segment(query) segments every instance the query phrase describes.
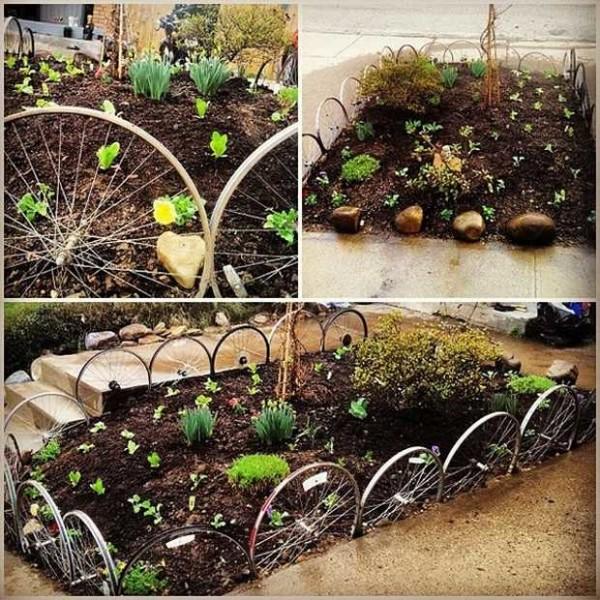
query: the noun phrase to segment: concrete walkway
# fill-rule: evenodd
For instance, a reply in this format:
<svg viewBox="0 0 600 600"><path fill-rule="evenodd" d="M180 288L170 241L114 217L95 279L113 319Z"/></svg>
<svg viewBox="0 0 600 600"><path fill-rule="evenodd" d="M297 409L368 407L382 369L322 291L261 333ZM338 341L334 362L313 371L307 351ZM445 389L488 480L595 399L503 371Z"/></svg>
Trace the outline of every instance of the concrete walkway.
<svg viewBox="0 0 600 600"><path fill-rule="evenodd" d="M498 242L468 244L452 240L375 235L342 235L320 232L304 232L303 237L303 293L305 298L320 298L325 293L332 298L446 298L453 297L487 299L520 298L595 298L595 253L592 248L578 247L519 248Z"/></svg>
<svg viewBox="0 0 600 600"><path fill-rule="evenodd" d="M360 539L336 545L324 553L279 571L264 580L242 587L237 594L275 596L349 595L595 595L595 444L591 443L566 455L529 471L491 483L488 488L462 496L402 522L372 532Z"/></svg>

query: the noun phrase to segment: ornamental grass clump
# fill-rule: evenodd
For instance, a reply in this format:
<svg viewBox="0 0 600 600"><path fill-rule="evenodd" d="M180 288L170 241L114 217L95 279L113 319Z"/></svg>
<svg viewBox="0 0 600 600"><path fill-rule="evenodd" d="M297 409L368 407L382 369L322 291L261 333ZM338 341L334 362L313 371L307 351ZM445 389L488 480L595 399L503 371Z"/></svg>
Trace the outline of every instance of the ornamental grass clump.
<svg viewBox="0 0 600 600"><path fill-rule="evenodd" d="M389 58L384 58L378 68L370 70L362 79L359 91L360 96L380 105L402 110L418 113L426 112L428 105L437 102L443 90L442 79L439 69L427 56L419 55L412 58L397 61Z"/></svg>
<svg viewBox="0 0 600 600"><path fill-rule="evenodd" d="M213 435L217 417L207 406L200 408L188 409L180 416L180 424L184 435L189 445L192 445L205 442L210 439Z"/></svg>
<svg viewBox="0 0 600 600"><path fill-rule="evenodd" d="M231 77L231 73L225 64L219 58L201 58L198 62L190 63L189 68L189 74L200 94L204 97L213 97L224 83Z"/></svg>
<svg viewBox="0 0 600 600"><path fill-rule="evenodd" d="M135 95L143 95L154 100L162 100L166 95L170 87L171 69L169 63L147 56L140 59L136 59L129 65L128 72L129 77L133 85Z"/></svg>
<svg viewBox="0 0 600 600"><path fill-rule="evenodd" d="M356 362L352 379L354 388L361 394L369 398L372 404L383 401L396 410L411 408L432 408L442 413L467 408L474 408L483 401L492 384L483 372L501 355L500 347L481 330L436 327L425 325L410 329L402 329L400 314L393 313L381 319L374 336L363 341L355 350Z"/></svg>
<svg viewBox="0 0 600 600"><path fill-rule="evenodd" d="M231 466L227 469L226 473L230 483L241 488L245 488L261 486L265 484L274 485L278 483L286 477L290 472L290 468L286 460L274 454L254 454L250 455L245 455L235 459Z"/></svg>
<svg viewBox="0 0 600 600"><path fill-rule="evenodd" d="M296 421L296 414L292 406L288 403L284 401L274 400L263 402L261 413L257 416L253 418L253 425L256 433L260 441L267 446L276 445L288 440L292 438L294 428Z"/></svg>

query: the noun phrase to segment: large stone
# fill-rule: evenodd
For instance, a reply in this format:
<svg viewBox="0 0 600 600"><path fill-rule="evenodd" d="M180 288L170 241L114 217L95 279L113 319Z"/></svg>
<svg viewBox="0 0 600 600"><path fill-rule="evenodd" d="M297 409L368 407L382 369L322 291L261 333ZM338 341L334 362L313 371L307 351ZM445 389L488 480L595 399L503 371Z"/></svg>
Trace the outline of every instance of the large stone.
<svg viewBox="0 0 600 600"><path fill-rule="evenodd" d="M168 329L163 333L165 337L173 338L180 337L187 333L187 326L183 325L176 325L178 326L173 326Z"/></svg>
<svg viewBox="0 0 600 600"><path fill-rule="evenodd" d="M511 219L507 224L505 230L507 236L513 241L520 244L543 245L551 243L554 239L556 235L556 226L552 218L542 213L531 212L519 215Z"/></svg>
<svg viewBox="0 0 600 600"><path fill-rule="evenodd" d="M270 315L267 313L262 312L254 315L250 318L250 321L256 325L266 325L270 320Z"/></svg>
<svg viewBox="0 0 600 600"><path fill-rule="evenodd" d="M166 323L165 323L161 321L153 328L153 333L160 335L164 333L167 329Z"/></svg>
<svg viewBox="0 0 600 600"><path fill-rule="evenodd" d="M5 379L5 384L12 384L27 383L33 380L25 370L19 370L14 372Z"/></svg>
<svg viewBox="0 0 600 600"><path fill-rule="evenodd" d="M357 207L347 206L342 206L335 209L330 215L329 220L333 227L340 233L358 233L362 225L361 213L361 209Z"/></svg>
<svg viewBox="0 0 600 600"><path fill-rule="evenodd" d="M423 219L423 209L418 205L412 205L396 213L394 220L394 225L397 231L404 234L412 234L417 233L421 230Z"/></svg>
<svg viewBox="0 0 600 600"><path fill-rule="evenodd" d="M85 348L88 350L99 350L115 346L119 343L119 338L116 333L109 331L101 331L99 332L90 332L85 337Z"/></svg>
<svg viewBox="0 0 600 600"><path fill-rule="evenodd" d="M504 372L510 371L518 373L521 371L522 364L520 360L510 353L504 353L496 360L496 367L499 371Z"/></svg>
<svg viewBox="0 0 600 600"><path fill-rule="evenodd" d="M565 360L557 359L550 366L546 373L547 377L559 383L575 384L579 373L578 368L576 365Z"/></svg>
<svg viewBox="0 0 600 600"><path fill-rule="evenodd" d="M156 248L159 261L175 280L180 285L186 289L192 289L196 283L196 278L203 264L205 255L205 243L202 237L198 235L179 235L170 231L161 234L158 239Z"/></svg>
<svg viewBox="0 0 600 600"><path fill-rule="evenodd" d="M478 212L470 210L457 215L453 221L452 228L456 237L464 241L474 242L480 239L486 230L484 219Z"/></svg>
<svg viewBox="0 0 600 600"><path fill-rule="evenodd" d="M159 336L152 333L138 339L138 344L143 345L158 343L162 342L163 340L164 339Z"/></svg>
<svg viewBox="0 0 600 600"><path fill-rule="evenodd" d="M215 314L215 316L214 320L216 325L222 327L228 327L230 323L229 319L225 313L221 311L220 311Z"/></svg>
<svg viewBox="0 0 600 600"><path fill-rule="evenodd" d="M133 323L122 328L119 332L119 337L124 341L136 341L140 338L151 333L151 331L146 325L139 323Z"/></svg>

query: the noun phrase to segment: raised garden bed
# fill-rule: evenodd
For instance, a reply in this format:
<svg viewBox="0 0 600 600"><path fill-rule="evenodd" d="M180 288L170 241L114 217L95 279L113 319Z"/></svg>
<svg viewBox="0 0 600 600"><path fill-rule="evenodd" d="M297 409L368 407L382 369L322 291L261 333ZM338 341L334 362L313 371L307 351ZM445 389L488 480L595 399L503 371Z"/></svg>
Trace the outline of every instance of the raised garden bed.
<svg viewBox="0 0 600 600"><path fill-rule="evenodd" d="M173 74L168 94L159 102L134 93L129 79L111 80L89 61L67 65L51 57L5 68L5 115L48 103L99 110L109 100L120 118L141 128L171 152L181 169L139 135L92 115L40 114L11 121L6 130L6 184L5 212L7 216L6 233L5 287L7 296L123 296L178 297L206 292L212 269L212 247L214 242L215 279L210 282L214 293L234 295L230 281L223 272L224 265L232 265L249 295L274 297L296 295L297 271L295 234L285 240L273 229L264 229L268 215L296 208L297 136L292 132L254 165L236 186L218 223L209 231L208 219L225 185L244 161L264 142L296 121L295 107L276 123L270 116L282 108L275 93L263 86L251 91L246 80L232 76L211 100L204 118L198 118L194 103L200 94L186 72ZM204 270L194 276L195 263L187 282L175 278L157 254L154 240L165 231L187 236L200 233L205 241ZM196 203L195 215L184 222L165 227L152 218L153 201L166 195L172 197L184 193ZM27 192L50 205L47 214L27 221L16 205ZM98 169L96 153L101 146L120 142L120 153L111 167ZM224 157L216 158L210 148L213 132L229 136ZM52 83L40 71L40 64L59 74L60 81ZM67 262L58 266L55 262L66 246ZM49 194L40 197L38 183L49 185ZM203 255L196 245L183 254ZM70 77L66 68L81 68L82 72ZM29 85L19 87L27 76Z"/></svg>
<svg viewBox="0 0 600 600"><path fill-rule="evenodd" d="M439 105L429 105L422 114L381 105L375 99L355 95L353 102L351 90L361 87L357 79L343 85L338 107L334 99L325 100L320 114L325 142L325 155L312 164L304 189L303 221L305 230L331 230L336 222L332 213L337 206L349 206L359 208L364 232L388 235L418 234L430 237L493 240L506 240L511 219L529 213L541 213L553 220L553 232L536 240L542 244L553 240L562 245L592 244L595 234L595 178L594 141L589 131L589 114L582 115L580 93L551 66L545 72L500 67L500 103L487 110L482 105L482 78L472 74L471 62L439 63L439 69L456 69L456 82L441 91ZM446 195L435 185L419 180L425 165L442 168L454 159L455 175L464 177L468 183L455 194ZM343 174L343 167L350 159L366 154L376 160L374 173L353 181ZM484 229L471 238L459 225L453 230L454 218L468 211L478 212ZM537 243L532 235L508 235L508 241ZM400 60L413 60L412 51L405 49ZM341 230L352 230L348 219L343 219ZM364 78L379 67L370 65L365 71ZM316 142L309 140L309 153L315 153ZM417 206L421 209L412 209L398 217L402 210ZM330 138L340 133L330 146Z"/></svg>
<svg viewBox="0 0 600 600"><path fill-rule="evenodd" d="M229 535L249 550L260 573L270 570L370 527L374 511L365 509L362 520L352 490L352 475L361 493L380 469L377 489L390 503L389 494L401 508L389 520L405 517L434 501L484 484L487 477L508 472L518 460L522 466L535 463L593 435L591 395L559 386L540 396L522 389L512 417L506 413L488 414L496 408L495 394L504 392L511 376L503 368L490 366L485 375L489 384L478 402L443 415L428 407L394 410L389 403L371 401L364 415L352 383L356 363L354 353L341 350L304 355L307 372L304 387L292 403L297 417L294 436L270 447L259 441L252 421L261 411L261 402L273 398L278 374L278 362L257 367L258 381L247 368L203 378L186 379L173 386L161 385L146 393L122 392L110 398L100 427L97 419L73 429L59 439L60 453L51 460L37 462L33 476L41 480L62 512L80 509L91 517L113 549L115 560L127 561L155 535L175 527L197 526ZM137 559L153 566L161 582L153 592L178 595L226 593L253 573L246 556L227 539L216 540L197 529L193 544L158 545ZM291 471L305 467L309 470L282 493L264 506L273 484L242 488L232 485L226 472L239 455L272 452L287 460ZM181 430L179 410L193 408L199 395L211 396L210 409L219 414L212 438L198 446L187 446ZM342 479L313 509L324 520L343 496L346 510L310 535L309 519L289 496L291 487L304 503L335 470ZM404 480L406 467L416 469L435 468L426 478L428 486L417 488L414 479ZM382 466L404 448L419 447L398 459L396 472ZM135 495L151 505L135 513ZM262 504L262 522L258 531L253 529ZM153 468L149 455L156 452L160 463ZM309 468L309 464L325 462L334 465ZM158 507L160 518L152 511L143 516L144 510ZM183 541L186 529L171 538ZM31 457L25 457L25 472L30 468Z"/></svg>

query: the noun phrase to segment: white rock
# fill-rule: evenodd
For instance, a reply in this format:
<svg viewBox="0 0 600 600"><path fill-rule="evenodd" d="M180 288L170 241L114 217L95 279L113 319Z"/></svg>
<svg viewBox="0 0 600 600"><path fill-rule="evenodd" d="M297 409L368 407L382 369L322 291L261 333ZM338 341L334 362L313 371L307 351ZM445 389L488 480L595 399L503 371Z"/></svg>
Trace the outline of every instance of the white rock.
<svg viewBox="0 0 600 600"><path fill-rule="evenodd" d="M203 264L205 255L205 243L202 237L198 235L180 235L168 230L159 236L156 247L158 259L163 266L177 282L181 286L187 289L192 289L196 283L196 278Z"/></svg>

